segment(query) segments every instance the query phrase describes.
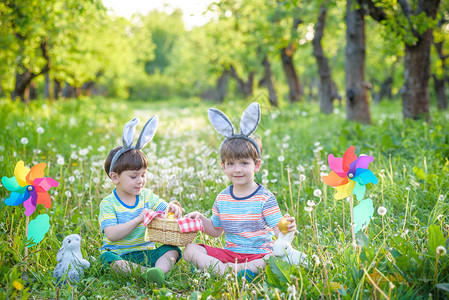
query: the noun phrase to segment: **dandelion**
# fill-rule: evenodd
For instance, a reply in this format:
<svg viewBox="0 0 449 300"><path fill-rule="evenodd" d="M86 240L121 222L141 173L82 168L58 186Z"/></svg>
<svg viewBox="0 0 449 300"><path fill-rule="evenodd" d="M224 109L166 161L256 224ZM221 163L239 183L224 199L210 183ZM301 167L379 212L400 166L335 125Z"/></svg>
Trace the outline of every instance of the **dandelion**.
<svg viewBox="0 0 449 300"><path fill-rule="evenodd" d="M33 152L35 154L40 154L41 152L41 150L39 149L34 149Z"/></svg>
<svg viewBox="0 0 449 300"><path fill-rule="evenodd" d="M313 209L313 208L309 206L305 206L304 209L305 211L310 213Z"/></svg>
<svg viewBox="0 0 449 300"><path fill-rule="evenodd" d="M42 127L38 127L36 130L38 134L40 134L44 133L44 129Z"/></svg>
<svg viewBox="0 0 449 300"><path fill-rule="evenodd" d="M298 164L297 169L300 173L303 173L305 170L304 166L300 165L299 166Z"/></svg>
<svg viewBox="0 0 449 300"><path fill-rule="evenodd" d="M74 176L70 176L68 179L70 183L73 183L75 181L75 177Z"/></svg>
<svg viewBox="0 0 449 300"><path fill-rule="evenodd" d="M302 173L299 177L299 178L301 182L306 180L306 176L303 174Z"/></svg>
<svg viewBox="0 0 449 300"><path fill-rule="evenodd" d="M316 206L316 203L312 200L308 200L307 202L307 206L312 207Z"/></svg>
<svg viewBox="0 0 449 300"><path fill-rule="evenodd" d="M315 148L316 147L320 146L320 142L318 141L314 143Z"/></svg>
<svg viewBox="0 0 449 300"><path fill-rule="evenodd" d="M106 150L106 147L104 145L100 146L97 150L98 152L102 152Z"/></svg>
<svg viewBox="0 0 449 300"><path fill-rule="evenodd" d="M322 195L322 191L319 189L315 189L313 193L314 196L317 197L321 197Z"/></svg>
<svg viewBox="0 0 449 300"><path fill-rule="evenodd" d="M71 191L65 191L65 196L69 198L72 196Z"/></svg>
<svg viewBox="0 0 449 300"><path fill-rule="evenodd" d="M282 155L278 157L278 161L281 162L283 162L285 160L284 155L283 157Z"/></svg>
<svg viewBox="0 0 449 300"><path fill-rule="evenodd" d="M71 159L75 160L78 159L78 155L74 152L72 152L71 157Z"/></svg>
<svg viewBox="0 0 449 300"><path fill-rule="evenodd" d="M29 142L28 138L24 137L22 137L20 141L23 145L25 145L29 143Z"/></svg>
<svg viewBox="0 0 449 300"><path fill-rule="evenodd" d="M20 291L22 290L24 286L23 285L20 281L16 280L13 282L13 284L14 288Z"/></svg>
<svg viewBox="0 0 449 300"><path fill-rule="evenodd" d="M320 261L319 257L315 254L314 255L313 253L312 258L314 261L315 265L318 265L316 266L320 265Z"/></svg>
<svg viewBox="0 0 449 300"><path fill-rule="evenodd" d="M0 161L3 161L4 160L4 156L0 156Z"/></svg>
<svg viewBox="0 0 449 300"><path fill-rule="evenodd" d="M440 247L439 245L436 249L436 253L439 257L440 255L442 256L446 255L447 251L445 247L440 245Z"/></svg>
<svg viewBox="0 0 449 300"><path fill-rule="evenodd" d="M79 152L80 155L82 156L86 156L88 153L88 149L81 149Z"/></svg>
<svg viewBox="0 0 449 300"><path fill-rule="evenodd" d="M95 177L93 180L94 183L97 184L101 181L100 180L98 177Z"/></svg>
<svg viewBox="0 0 449 300"><path fill-rule="evenodd" d="M377 211L380 216L384 216L386 214L387 210L385 207L381 206L380 206Z"/></svg>

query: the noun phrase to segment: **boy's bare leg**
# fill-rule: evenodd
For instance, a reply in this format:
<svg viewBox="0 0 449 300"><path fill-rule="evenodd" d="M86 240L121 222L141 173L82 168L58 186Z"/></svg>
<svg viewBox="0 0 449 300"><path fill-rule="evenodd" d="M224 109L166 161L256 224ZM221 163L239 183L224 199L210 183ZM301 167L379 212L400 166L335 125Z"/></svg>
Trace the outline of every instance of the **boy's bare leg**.
<svg viewBox="0 0 449 300"><path fill-rule="evenodd" d="M112 268L116 271L120 273L130 274L132 271L133 270L138 270L141 272L145 271L147 269L146 268L140 265L124 260L117 260L112 263Z"/></svg>
<svg viewBox="0 0 449 300"><path fill-rule="evenodd" d="M216 272L220 274L224 274L227 268L231 267L231 264L223 263L219 260L214 257L207 255L207 250L203 246L196 244L188 244L184 251L184 259L189 262L195 264L198 268L203 269L210 267L213 267Z"/></svg>
<svg viewBox="0 0 449 300"><path fill-rule="evenodd" d="M167 273L172 267L176 262L177 259L179 255L178 251L174 250L169 250L156 261L155 266L155 267L159 268L165 273Z"/></svg>

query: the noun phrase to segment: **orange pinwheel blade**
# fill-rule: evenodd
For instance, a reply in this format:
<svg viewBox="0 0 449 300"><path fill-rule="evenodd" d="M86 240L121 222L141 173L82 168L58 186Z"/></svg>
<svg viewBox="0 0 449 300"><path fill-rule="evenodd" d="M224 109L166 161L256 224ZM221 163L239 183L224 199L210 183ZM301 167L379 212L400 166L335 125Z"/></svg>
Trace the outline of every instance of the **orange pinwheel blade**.
<svg viewBox="0 0 449 300"><path fill-rule="evenodd" d="M51 207L51 197L47 192L43 191L44 192L37 192L37 204L43 204L47 209Z"/></svg>
<svg viewBox="0 0 449 300"><path fill-rule="evenodd" d="M44 171L47 165L45 164L47 163L40 163L34 166L33 166L26 177L26 181L30 184L33 184L34 179L44 177Z"/></svg>
<svg viewBox="0 0 449 300"><path fill-rule="evenodd" d="M322 181L326 184L333 187L337 187L344 184L348 183L349 179L346 177L343 178L338 175L333 171L332 171L326 176L322 176Z"/></svg>
<svg viewBox="0 0 449 300"><path fill-rule="evenodd" d="M30 170L29 168L25 166L23 161L18 161L20 162L17 162L14 172L14 174L16 178L19 185L23 187L29 185L26 180L26 178Z"/></svg>
<svg viewBox="0 0 449 300"><path fill-rule="evenodd" d="M355 185L355 181L350 180L347 184L336 187L336 194L334 195L335 199L342 199L351 196L353 190Z"/></svg>

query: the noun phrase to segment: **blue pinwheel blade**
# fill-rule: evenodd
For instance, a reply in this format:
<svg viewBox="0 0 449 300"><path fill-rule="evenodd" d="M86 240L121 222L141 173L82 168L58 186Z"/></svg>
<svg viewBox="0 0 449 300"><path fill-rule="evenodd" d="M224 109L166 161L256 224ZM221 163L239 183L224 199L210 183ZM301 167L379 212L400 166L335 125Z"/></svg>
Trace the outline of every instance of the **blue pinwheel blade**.
<svg viewBox="0 0 449 300"><path fill-rule="evenodd" d="M12 192L15 192L23 194L25 192L26 188L27 187L24 187L20 186L15 176L14 176L10 178L9 178L5 176L0 180L6 189Z"/></svg>
<svg viewBox="0 0 449 300"><path fill-rule="evenodd" d="M353 190L353 194L356 195L358 201L362 201L364 198L364 197L366 190L366 186L357 182L356 182Z"/></svg>
<svg viewBox="0 0 449 300"><path fill-rule="evenodd" d="M25 193L21 193L11 192L11 193L10 197L5 200L5 204L12 206L16 206L21 204L30 197L30 195L27 190Z"/></svg>
<svg viewBox="0 0 449 300"><path fill-rule="evenodd" d="M374 211L373 203L371 199L367 198L368 199L363 200L353 209L355 232L356 233L361 230L366 228L368 225L373 215Z"/></svg>
<svg viewBox="0 0 449 300"><path fill-rule="evenodd" d="M378 180L375 175L371 171L367 169L358 168L357 167L355 176L351 179L359 183L364 185L370 183L377 184L378 182Z"/></svg>

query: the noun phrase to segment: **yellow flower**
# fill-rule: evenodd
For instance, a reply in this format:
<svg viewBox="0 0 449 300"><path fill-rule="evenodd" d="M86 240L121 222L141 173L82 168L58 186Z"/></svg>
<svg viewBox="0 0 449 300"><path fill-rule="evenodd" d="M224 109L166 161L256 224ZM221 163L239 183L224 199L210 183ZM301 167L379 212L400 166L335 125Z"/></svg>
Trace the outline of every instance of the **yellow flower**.
<svg viewBox="0 0 449 300"><path fill-rule="evenodd" d="M75 167L79 165L76 163L72 163L72 167L73 166Z"/></svg>
<svg viewBox="0 0 449 300"><path fill-rule="evenodd" d="M14 288L20 291L21 290L23 289L23 284L17 280L16 279L13 283Z"/></svg>

